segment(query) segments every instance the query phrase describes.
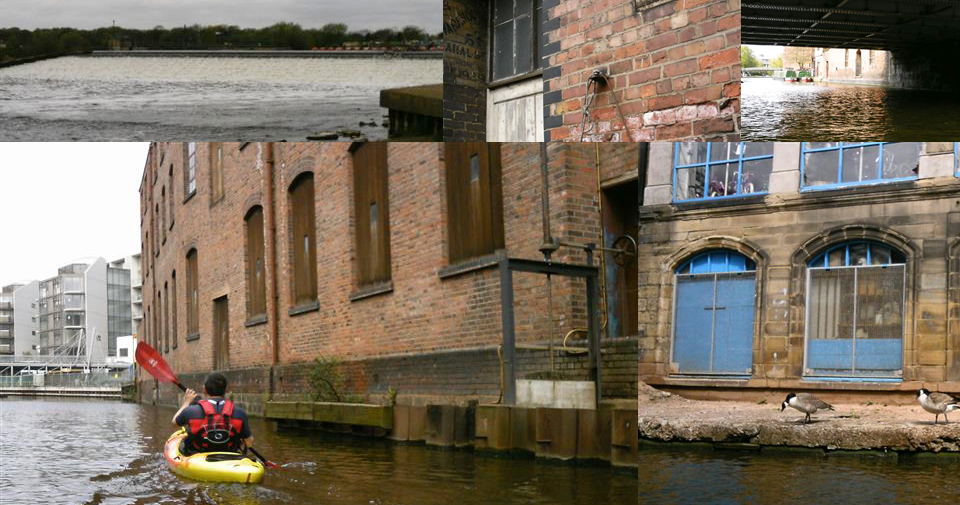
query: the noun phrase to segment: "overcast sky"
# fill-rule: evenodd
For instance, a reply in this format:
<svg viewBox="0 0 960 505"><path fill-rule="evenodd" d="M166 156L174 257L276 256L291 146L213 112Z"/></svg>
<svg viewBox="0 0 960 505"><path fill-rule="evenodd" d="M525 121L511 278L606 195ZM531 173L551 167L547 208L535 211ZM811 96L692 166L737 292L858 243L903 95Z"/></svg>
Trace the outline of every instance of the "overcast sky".
<svg viewBox="0 0 960 505"><path fill-rule="evenodd" d="M108 262L139 252L139 186L149 144L141 143L35 143L7 142L0 144L0 220L0 287L22 280L40 280L55 276L58 268L81 258L103 256Z"/></svg>
<svg viewBox="0 0 960 505"><path fill-rule="evenodd" d="M152 28L159 25L169 28L178 26L198 24L203 25L224 24L256 28L268 26L280 21L295 22L304 27L315 28L331 22L344 22L353 30L402 27L408 25L418 26L433 34L442 31L441 21L442 15L441 0L165 0L2 0L2 13L0 27L17 27L25 29L57 27L74 27L88 29L110 26L114 20L120 26L131 28Z"/></svg>
<svg viewBox="0 0 960 505"><path fill-rule="evenodd" d="M783 46L769 46L747 45L758 58L764 58L773 59L778 57L782 57L783 51Z"/></svg>

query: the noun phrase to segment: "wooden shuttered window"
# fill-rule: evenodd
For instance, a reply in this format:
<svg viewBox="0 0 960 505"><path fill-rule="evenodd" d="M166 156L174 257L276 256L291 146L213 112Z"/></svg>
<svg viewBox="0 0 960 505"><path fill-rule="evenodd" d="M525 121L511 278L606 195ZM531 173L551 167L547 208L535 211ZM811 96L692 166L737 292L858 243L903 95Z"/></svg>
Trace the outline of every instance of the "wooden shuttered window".
<svg viewBox="0 0 960 505"><path fill-rule="evenodd" d="M211 206L223 199L224 195L223 164L223 149L221 143L215 142L209 144L209 159L210 173L211 195Z"/></svg>
<svg viewBox="0 0 960 505"><path fill-rule="evenodd" d="M360 286L389 281L391 277L388 186L387 142L365 142L355 149L353 155L355 224L358 284Z"/></svg>
<svg viewBox="0 0 960 505"><path fill-rule="evenodd" d="M504 238L499 144L477 142L461 143L447 142L445 147L446 181L448 220L449 262L454 263L489 254L504 247Z"/></svg>
<svg viewBox="0 0 960 505"><path fill-rule="evenodd" d="M199 333L199 304L198 281L198 266L197 251L191 248L187 255L187 331L188 335L195 335Z"/></svg>
<svg viewBox="0 0 960 505"><path fill-rule="evenodd" d="M303 173L295 179L289 190L291 230L292 266L292 302L295 307L317 302L317 267L316 254L314 180L312 173Z"/></svg>
<svg viewBox="0 0 960 505"><path fill-rule="evenodd" d="M265 271L264 264L264 219L262 206L255 206L247 214L245 218L246 238L247 297L247 306L248 318L266 315Z"/></svg>

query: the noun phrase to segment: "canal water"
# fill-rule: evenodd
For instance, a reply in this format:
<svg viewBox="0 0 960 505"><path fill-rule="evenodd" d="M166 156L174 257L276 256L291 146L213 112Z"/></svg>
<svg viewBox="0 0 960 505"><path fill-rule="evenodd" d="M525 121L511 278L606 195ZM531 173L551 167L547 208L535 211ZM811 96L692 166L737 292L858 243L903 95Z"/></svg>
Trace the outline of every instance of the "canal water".
<svg viewBox="0 0 960 505"><path fill-rule="evenodd" d="M388 110L379 107L379 93L382 89L443 82L441 59L365 58L231 58L209 57L65 57L0 69L0 141L150 140L157 141L200 139L212 141L259 140L304 140L314 132L344 128L358 130L371 139L386 139L388 129L382 125ZM359 126L359 122L373 123L377 126Z"/></svg>
<svg viewBox="0 0 960 505"><path fill-rule="evenodd" d="M768 78L743 78L741 89L741 136L743 141L807 141L820 140L843 141L954 141L960 137L960 93L950 92L896 89L880 87L815 83L788 83Z"/></svg>
<svg viewBox="0 0 960 505"><path fill-rule="evenodd" d="M261 418L250 419L257 450L283 467L268 471L261 485L199 483L180 478L169 471L160 451L167 437L174 429L170 421L175 411L171 408L81 399L6 399L0 400L0 502L4 505L39 504L71 504L94 505L135 504L251 505L260 504L466 505L481 504L634 504L637 496L636 470L617 470L607 466L564 464L399 444L383 440L313 433L272 432Z"/></svg>
<svg viewBox="0 0 960 505"><path fill-rule="evenodd" d="M828 456L816 453L714 451L710 449L651 446L641 442L639 454L639 504L800 504L807 505L821 503L910 504L956 503L960 494L960 456L927 454L911 456L876 453L832 453Z"/></svg>

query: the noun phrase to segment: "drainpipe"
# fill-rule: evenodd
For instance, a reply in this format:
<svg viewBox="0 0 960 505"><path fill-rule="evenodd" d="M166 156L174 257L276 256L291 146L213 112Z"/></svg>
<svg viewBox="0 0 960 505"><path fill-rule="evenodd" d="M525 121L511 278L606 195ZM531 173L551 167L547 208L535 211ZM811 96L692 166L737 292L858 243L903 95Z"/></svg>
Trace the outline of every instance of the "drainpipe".
<svg viewBox="0 0 960 505"><path fill-rule="evenodd" d="M549 186L547 148L546 142L540 142L541 186L543 241L539 249L547 262L551 261L552 254L560 247L553 239L551 233L549 206ZM553 344L553 338L555 334L553 311L552 284L551 276L548 272L546 279L547 309L547 315L549 323L549 333L548 348L551 378L555 370L555 360Z"/></svg>
<svg viewBox="0 0 960 505"><path fill-rule="evenodd" d="M277 280L276 227L276 211L274 199L275 164L274 142L265 143L264 187L266 188L265 203L267 210L265 214L267 221L266 246L267 262L270 267L269 283L272 301L269 315L272 351L271 356L271 372L270 391L271 397L274 389L272 377L274 368L278 362L278 317L279 312L278 307L279 298Z"/></svg>

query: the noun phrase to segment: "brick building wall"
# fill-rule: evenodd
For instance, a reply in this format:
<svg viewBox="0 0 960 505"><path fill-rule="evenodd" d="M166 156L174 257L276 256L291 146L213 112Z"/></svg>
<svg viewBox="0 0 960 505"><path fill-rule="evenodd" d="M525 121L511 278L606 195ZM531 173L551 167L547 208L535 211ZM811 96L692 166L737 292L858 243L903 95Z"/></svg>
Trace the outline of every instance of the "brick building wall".
<svg viewBox="0 0 960 505"><path fill-rule="evenodd" d="M923 386L942 391L960 391L960 330L956 315L960 302L956 279L960 276L956 238L960 230L960 217L956 197L960 182L955 175L957 164L953 143L923 143L916 180L818 191L800 192L800 144L779 142L775 146L769 195L710 202L671 203L673 153L670 145L654 145L644 206L641 210L639 327L640 379L652 384L694 390L702 385L713 391L747 391L751 389L841 389L862 392L912 392ZM833 382L803 378L812 374L804 369L807 310L807 262L827 247L853 240L867 240L889 245L903 252L906 258L903 318L903 367L901 380ZM735 251L756 262L756 306L753 341L753 367L747 379L695 379L679 374L672 360L676 268L696 253L719 248ZM900 394L901 401L913 401L912 395Z"/></svg>
<svg viewBox="0 0 960 505"><path fill-rule="evenodd" d="M444 0L444 101L443 134L445 141L484 141L486 134L486 98L488 34L487 29L488 8L485 1L477 0Z"/></svg>
<svg viewBox="0 0 960 505"><path fill-rule="evenodd" d="M841 82L882 84L888 81L888 65L890 53L886 51L877 50L835 49L815 49L816 79L831 82ZM861 73L857 75L856 63L858 51L860 53Z"/></svg>
<svg viewBox="0 0 960 505"><path fill-rule="evenodd" d="M391 281L385 292L359 298L355 264L352 159L348 143L224 144L224 199L211 202L208 144L198 144L197 192L184 201L184 145L153 143L147 162L141 192L143 196L144 283L146 320L146 341L161 351L177 373L200 376L214 367L213 300L226 295L229 303L229 371L270 369L243 375L269 378L268 392L292 392L283 378L306 374L314 357L337 357L344 361L352 392L366 396L383 394L390 386L410 397L455 397L468 390L489 400L499 383L478 364L476 356L496 362L496 346L502 341L499 276L491 257L471 269L449 265L443 143L389 143L388 148ZM505 250L510 257L541 259L540 177L538 144L506 144L501 147ZM596 173L589 165L568 164L569 153L585 147L551 145L551 218L554 237L580 243L597 236ZM291 315L290 209L286 188L305 170L314 173L319 308ZM247 321L244 216L255 204L276 217L276 293L267 287L268 320L277 303L277 359L274 363L271 321ZM541 343L549 336L544 275L514 274L517 343ZM557 341L568 329L586 327L584 282L554 277L552 281ZM186 254L196 248L199 274L199 336L187 340ZM160 195L173 195L173 224L155 211ZM172 285L175 271L177 287L176 328L162 287ZM549 361L546 351L524 351L530 368L544 368ZM564 247L553 260L583 264L584 252ZM636 175L636 159L621 169L608 169L620 179ZM421 376L404 375L410 361L424 363ZM158 394L169 403L177 390L164 386ZM447 387L455 379L483 387ZM265 277L273 277L273 266L267 260ZM261 382L253 381L255 392L265 392ZM447 363L446 373L429 362ZM267 154L273 150L273 178ZM629 389L629 382L612 390Z"/></svg>
<svg viewBox="0 0 960 505"><path fill-rule="evenodd" d="M736 139L739 135L740 85L739 80L740 0L657 0L640 2L640 11L635 11L633 0L592 0L572 1L542 0L542 13L539 25L542 34L541 61L545 141L579 141L589 75L599 69L609 76L623 115L618 114L608 86L600 86L590 109L591 119L582 138L593 141L640 141L686 139ZM472 111L485 100L489 59L500 56L485 53L490 32L489 21L484 18L491 2L479 0L445 0L445 42L450 44L445 55L445 140L482 138L482 128L471 122L476 117L482 125L488 118Z"/></svg>
<svg viewBox="0 0 960 505"><path fill-rule="evenodd" d="M594 0L577 2L561 2L548 12L550 19L559 19L559 26L547 33L548 46L555 51L548 55L550 67L560 67L545 82L545 122L552 140L579 140L588 78L595 69L601 69L608 75L623 115L619 116L608 86L601 86L589 111L596 126L585 125L583 139L595 141L638 141L688 139L733 139L739 136L739 87L740 0L685 0L640 2L647 5L636 15L632 0Z"/></svg>

